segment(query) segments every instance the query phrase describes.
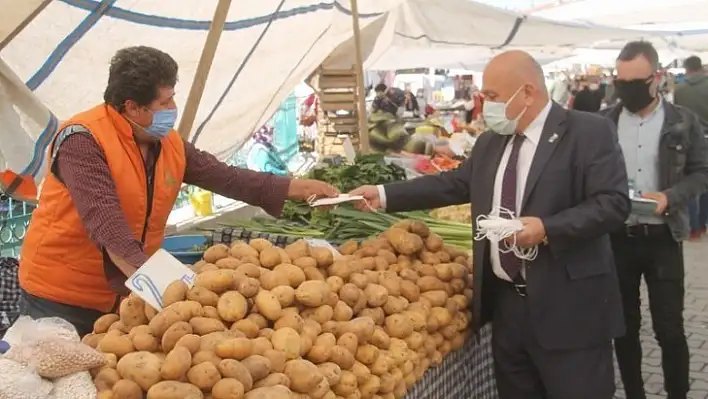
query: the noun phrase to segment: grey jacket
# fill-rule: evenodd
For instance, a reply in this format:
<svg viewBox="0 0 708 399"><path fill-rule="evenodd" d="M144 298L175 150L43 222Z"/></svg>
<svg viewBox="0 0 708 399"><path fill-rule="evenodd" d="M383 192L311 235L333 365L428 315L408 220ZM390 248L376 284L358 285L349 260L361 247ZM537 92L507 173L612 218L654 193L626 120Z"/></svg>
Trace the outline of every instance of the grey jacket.
<svg viewBox="0 0 708 399"><path fill-rule="evenodd" d="M696 114L704 127L704 135L708 135L708 75L702 73L697 75L687 76L683 82L677 85L674 94L674 103L687 108Z"/></svg>
<svg viewBox="0 0 708 399"><path fill-rule="evenodd" d="M687 203L708 190L708 143L704 138L702 125L695 114L686 108L666 102L664 102L665 116L662 129L658 158L659 162L659 187L667 196L668 204L664 216L675 240L682 241L688 238L690 233L689 217ZM616 125L623 106L619 104L613 107L602 110L600 114L612 120Z"/></svg>

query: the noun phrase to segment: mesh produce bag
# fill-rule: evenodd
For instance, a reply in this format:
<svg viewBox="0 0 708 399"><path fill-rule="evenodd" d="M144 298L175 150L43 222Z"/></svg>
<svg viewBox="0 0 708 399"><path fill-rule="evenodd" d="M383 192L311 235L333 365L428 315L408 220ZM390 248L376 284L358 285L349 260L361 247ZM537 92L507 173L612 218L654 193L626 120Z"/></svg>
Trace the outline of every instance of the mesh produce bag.
<svg viewBox="0 0 708 399"><path fill-rule="evenodd" d="M105 364L105 358L101 353L79 341L73 340L73 336L67 331L66 322L59 318L33 320L27 317L21 317L11 328L11 347L3 357L34 369L41 377L50 378L57 378L66 376L77 372L86 371ZM79 339L74 330L73 334ZM56 327L51 327L53 322Z"/></svg>

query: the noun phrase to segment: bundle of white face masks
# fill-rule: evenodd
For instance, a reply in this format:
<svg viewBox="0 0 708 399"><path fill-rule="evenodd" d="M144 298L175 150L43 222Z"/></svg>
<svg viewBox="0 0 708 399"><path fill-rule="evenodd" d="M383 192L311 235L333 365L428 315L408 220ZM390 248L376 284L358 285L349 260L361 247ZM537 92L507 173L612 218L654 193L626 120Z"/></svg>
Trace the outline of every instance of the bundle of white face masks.
<svg viewBox="0 0 708 399"><path fill-rule="evenodd" d="M536 258L538 251L538 247L523 248L516 245L515 233L523 230L522 222L517 218L515 218L513 212L507 209L501 208L494 208L489 215L479 215L476 220L477 229L475 233L475 240L478 241L485 239L499 243L499 250L503 253L513 252L520 259L531 261ZM508 242L506 238L512 238Z"/></svg>

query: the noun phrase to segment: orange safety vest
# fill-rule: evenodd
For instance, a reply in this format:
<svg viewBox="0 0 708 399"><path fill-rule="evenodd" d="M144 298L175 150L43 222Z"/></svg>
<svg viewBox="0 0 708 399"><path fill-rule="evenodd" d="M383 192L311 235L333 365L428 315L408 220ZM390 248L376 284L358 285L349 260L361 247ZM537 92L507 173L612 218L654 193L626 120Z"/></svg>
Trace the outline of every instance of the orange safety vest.
<svg viewBox="0 0 708 399"><path fill-rule="evenodd" d="M19 274L20 286L30 294L38 297L65 304L106 312L111 311L117 299L116 293L110 289L104 270L103 253L90 238L82 223L68 189L51 173L52 153L51 147L47 158L50 166L40 193L38 208L34 211L21 251ZM110 105L99 105L70 119L58 131L69 125L81 125L88 130L104 152L128 226L137 240L142 240L146 254L151 255L161 247L167 220L178 194L185 173L186 163L184 144L179 134L174 130L165 138L161 140L161 151L155 166L153 198L151 210L148 205L147 178L142 155L134 140L131 125Z"/></svg>

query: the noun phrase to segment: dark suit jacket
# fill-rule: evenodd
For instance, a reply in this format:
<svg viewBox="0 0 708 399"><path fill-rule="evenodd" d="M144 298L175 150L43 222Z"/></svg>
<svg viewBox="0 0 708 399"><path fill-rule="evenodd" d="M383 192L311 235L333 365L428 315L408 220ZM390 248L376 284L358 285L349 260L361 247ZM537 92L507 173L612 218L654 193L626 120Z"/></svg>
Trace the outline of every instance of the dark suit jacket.
<svg viewBox="0 0 708 399"><path fill-rule="evenodd" d="M541 245L536 260L527 263L527 291L533 331L541 345L548 349L575 349L601 344L624 333L620 293L608 233L620 229L631 211L626 170L615 128L610 121L595 114L567 110L554 103L546 121L527 180L521 215L541 217L546 230L549 245ZM490 213L496 171L509 138L488 132L479 137L468 160L456 170L385 186L387 210L392 212L417 209L428 209L457 204L472 203L473 230L477 216ZM474 243L474 284L473 325L476 330L491 319L497 283L491 267L488 240Z"/></svg>

